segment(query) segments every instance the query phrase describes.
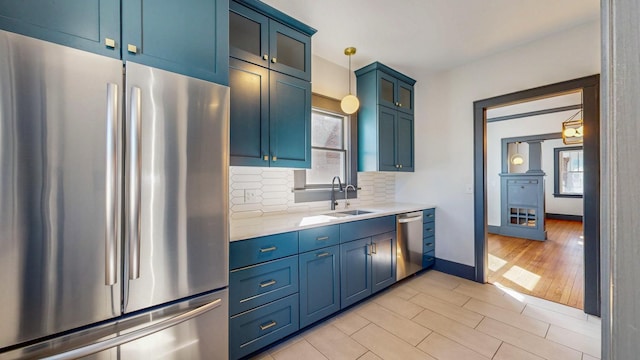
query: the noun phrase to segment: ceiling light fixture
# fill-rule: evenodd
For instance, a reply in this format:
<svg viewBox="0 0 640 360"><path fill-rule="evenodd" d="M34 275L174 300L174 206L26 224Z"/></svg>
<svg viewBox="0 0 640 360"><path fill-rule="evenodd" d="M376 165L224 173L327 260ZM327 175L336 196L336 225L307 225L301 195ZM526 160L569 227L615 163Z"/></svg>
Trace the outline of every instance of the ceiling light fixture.
<svg viewBox="0 0 640 360"><path fill-rule="evenodd" d="M575 117L583 111L581 109L568 119L562 123L562 133L563 143L566 145L580 144L583 143L583 119Z"/></svg>
<svg viewBox="0 0 640 360"><path fill-rule="evenodd" d="M356 47L349 47L344 50L344 54L349 57L349 94L344 97L341 102L341 110L347 114L351 114L355 113L358 109L360 104L359 100L356 96L351 94L351 79L352 75L351 68L351 56L356 53Z"/></svg>
<svg viewBox="0 0 640 360"><path fill-rule="evenodd" d="M510 158L510 160L511 164L516 165L521 165L524 163L524 159L523 155L520 154L518 150L518 146L520 142L516 142L516 152Z"/></svg>

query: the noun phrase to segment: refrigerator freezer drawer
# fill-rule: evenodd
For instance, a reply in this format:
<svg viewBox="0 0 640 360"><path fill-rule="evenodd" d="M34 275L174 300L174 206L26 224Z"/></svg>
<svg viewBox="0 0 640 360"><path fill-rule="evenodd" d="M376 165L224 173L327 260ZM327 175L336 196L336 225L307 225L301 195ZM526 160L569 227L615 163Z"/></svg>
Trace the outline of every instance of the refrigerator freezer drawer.
<svg viewBox="0 0 640 360"><path fill-rule="evenodd" d="M111 360L164 359L216 359L224 360L228 358L228 289L218 291L163 307L156 310L94 327L9 352L0 354L0 359L36 358L71 359Z"/></svg>

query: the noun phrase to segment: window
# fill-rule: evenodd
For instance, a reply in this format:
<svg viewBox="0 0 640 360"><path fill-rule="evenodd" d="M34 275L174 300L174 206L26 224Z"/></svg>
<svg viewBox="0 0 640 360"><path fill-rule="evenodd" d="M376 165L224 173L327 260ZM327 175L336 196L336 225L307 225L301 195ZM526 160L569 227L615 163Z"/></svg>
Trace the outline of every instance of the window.
<svg viewBox="0 0 640 360"><path fill-rule="evenodd" d="M582 147L566 147L554 149L554 197L583 197L584 162Z"/></svg>
<svg viewBox="0 0 640 360"><path fill-rule="evenodd" d="M312 167L306 171L306 187L310 187L326 185L330 185L334 176L339 176L342 181L346 181L347 165L347 151L346 147L348 140L345 135L348 133L347 122L348 117L338 114L328 112L316 109L313 109L311 123Z"/></svg>
<svg viewBox="0 0 640 360"><path fill-rule="evenodd" d="M339 176L343 184L353 184L357 189L357 140L352 129L356 130L356 115L345 115L340 108L340 101L313 93L312 98L311 139L311 169L294 171L294 184L295 202L303 202L327 200L331 199L331 182L334 176ZM348 191L349 198L355 198L357 194L353 191Z"/></svg>

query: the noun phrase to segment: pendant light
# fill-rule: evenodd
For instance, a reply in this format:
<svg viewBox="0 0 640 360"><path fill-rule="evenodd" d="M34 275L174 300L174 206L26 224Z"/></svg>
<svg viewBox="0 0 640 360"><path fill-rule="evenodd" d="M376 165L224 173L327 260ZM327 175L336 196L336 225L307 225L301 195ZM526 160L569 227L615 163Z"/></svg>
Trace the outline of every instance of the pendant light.
<svg viewBox="0 0 640 360"><path fill-rule="evenodd" d="M341 110L347 114L351 114L355 113L358 109L360 104L359 100L356 96L351 94L351 56L356 53L356 47L349 47L344 50L344 54L349 57L349 94L344 97L341 102Z"/></svg>
<svg viewBox="0 0 640 360"><path fill-rule="evenodd" d="M583 118L577 118L576 120L577 115L581 113L582 109L581 108L578 112L562 123L562 133L563 143L566 145L579 144L583 143Z"/></svg>
<svg viewBox="0 0 640 360"><path fill-rule="evenodd" d="M510 158L510 160L511 164L516 165L521 165L524 163L524 159L523 155L520 154L518 150L518 146L519 142L516 142L516 152Z"/></svg>

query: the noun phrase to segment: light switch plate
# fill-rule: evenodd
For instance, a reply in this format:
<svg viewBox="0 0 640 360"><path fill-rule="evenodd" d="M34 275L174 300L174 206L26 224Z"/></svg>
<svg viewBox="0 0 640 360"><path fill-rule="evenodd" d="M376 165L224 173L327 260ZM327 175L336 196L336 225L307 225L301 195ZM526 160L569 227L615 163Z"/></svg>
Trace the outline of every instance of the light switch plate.
<svg viewBox="0 0 640 360"><path fill-rule="evenodd" d="M255 203L257 200L257 190L253 189L245 189L244 192L244 202L248 204L249 203Z"/></svg>

